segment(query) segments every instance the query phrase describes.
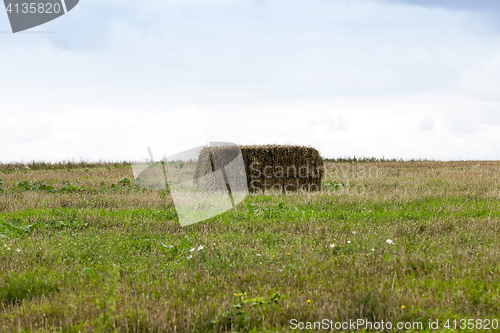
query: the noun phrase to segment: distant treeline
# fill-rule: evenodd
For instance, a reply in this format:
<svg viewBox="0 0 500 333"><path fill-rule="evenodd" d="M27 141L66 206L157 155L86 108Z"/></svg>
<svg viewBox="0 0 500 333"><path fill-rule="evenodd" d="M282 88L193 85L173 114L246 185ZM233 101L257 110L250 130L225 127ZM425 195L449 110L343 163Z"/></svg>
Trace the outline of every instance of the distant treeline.
<svg viewBox="0 0 500 333"><path fill-rule="evenodd" d="M358 158L354 157L341 157L339 158L324 158L325 163L326 162L345 163L372 163L395 162L430 162L435 160L423 159L408 159L406 160L401 158L399 159L394 158L390 159L382 157L383 158L367 157Z"/></svg>
<svg viewBox="0 0 500 333"><path fill-rule="evenodd" d="M30 162L4 163L0 162L0 172L10 170L20 170L24 169L39 170L69 169L109 167L114 168L129 166L132 165L130 161L84 161L65 161L55 162L33 161ZM391 158L361 157L341 157L337 158L324 158L324 162L343 163L373 163L396 162L439 162L435 160L425 159L401 159Z"/></svg>
<svg viewBox="0 0 500 333"><path fill-rule="evenodd" d="M79 169L105 167L118 168L116 167L130 166L131 163L127 161L120 161L116 162L108 161L99 161L95 162L87 161L78 161L80 162L72 161L48 162L40 161L25 162L11 163L0 163L0 171L15 170L29 169L34 170L43 170L66 169Z"/></svg>

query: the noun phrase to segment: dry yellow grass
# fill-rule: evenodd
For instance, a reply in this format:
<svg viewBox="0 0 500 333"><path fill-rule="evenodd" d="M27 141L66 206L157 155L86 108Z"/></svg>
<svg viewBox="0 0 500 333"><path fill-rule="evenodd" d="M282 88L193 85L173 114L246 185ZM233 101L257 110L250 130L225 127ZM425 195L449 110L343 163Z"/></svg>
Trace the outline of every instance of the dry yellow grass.
<svg viewBox="0 0 500 333"><path fill-rule="evenodd" d="M145 191L117 184L123 178L132 179L131 167L45 170L26 170L0 174L5 192L0 195L0 221L18 220L24 225L33 224L33 230L26 234L12 234L0 240L0 331L80 332L110 331L129 332L240 332L290 331L290 320L313 321L328 318L335 321L362 318L374 320L406 321L457 318L493 318L500 313L500 268L498 264L500 257L500 162L475 161L471 162L439 162L327 163L326 190L318 193L252 195L232 211L211 220L183 228L179 227L170 200L158 191ZM48 183L58 190L66 183L85 185L85 190L69 194L20 190L16 185L22 181ZM164 245L174 245L176 250L167 249ZM387 239L394 240L394 245L386 244ZM202 250L188 251L202 245Z"/></svg>

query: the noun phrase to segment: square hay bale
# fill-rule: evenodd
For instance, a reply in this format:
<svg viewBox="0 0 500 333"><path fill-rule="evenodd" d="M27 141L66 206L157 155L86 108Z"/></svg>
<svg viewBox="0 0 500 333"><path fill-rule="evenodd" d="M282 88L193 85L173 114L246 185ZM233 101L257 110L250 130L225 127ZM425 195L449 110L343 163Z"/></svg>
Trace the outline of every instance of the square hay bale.
<svg viewBox="0 0 500 333"><path fill-rule="evenodd" d="M231 173L231 163L241 152L245 167L247 184L249 191L256 192L270 190L277 190L282 192L299 191L320 191L324 174L324 162L318 151L311 147L282 145L265 145L261 146L253 145L251 146L226 146L205 148L200 152L199 165L194 175L195 181L211 172L224 168ZM212 190L222 190L214 187L206 178L197 184L201 187ZM241 172L239 169L232 172Z"/></svg>

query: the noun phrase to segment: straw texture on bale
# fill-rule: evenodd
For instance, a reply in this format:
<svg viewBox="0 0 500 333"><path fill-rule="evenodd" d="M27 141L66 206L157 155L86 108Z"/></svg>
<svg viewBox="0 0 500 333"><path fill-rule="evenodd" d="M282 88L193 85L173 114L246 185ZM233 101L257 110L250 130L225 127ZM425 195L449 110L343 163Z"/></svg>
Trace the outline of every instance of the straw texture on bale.
<svg viewBox="0 0 500 333"><path fill-rule="evenodd" d="M200 153L199 162L194 177L199 186L211 190L224 190L222 186L215 185L223 183L220 177L224 177L227 184L231 177L238 180L245 179L249 191L263 191L271 189L285 191L295 191L299 190L312 191L320 191L324 172L324 162L318 151L312 147L279 145L265 145L261 146L226 146L205 148ZM238 168L234 161L241 151L245 169ZM216 174L212 177L206 177L215 170ZM224 174L219 170L224 169Z"/></svg>

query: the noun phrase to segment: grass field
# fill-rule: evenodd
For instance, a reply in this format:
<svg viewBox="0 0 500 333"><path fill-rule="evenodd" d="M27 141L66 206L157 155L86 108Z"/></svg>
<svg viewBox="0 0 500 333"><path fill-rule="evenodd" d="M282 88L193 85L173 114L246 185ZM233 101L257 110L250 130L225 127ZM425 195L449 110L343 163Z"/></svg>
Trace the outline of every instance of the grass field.
<svg viewBox="0 0 500 333"><path fill-rule="evenodd" d="M363 318L372 322L423 322L422 332L431 332L427 322L439 320L439 331L449 331L442 325L457 319L457 332L465 319L474 319L474 331L482 331L477 323L494 327L493 319L500 320L500 162L398 162L330 163L323 193L289 195L263 194L251 195L234 210L207 221L182 228L178 224L171 200L163 192L143 190L133 185L131 167L123 163L92 165L79 164L37 165L0 165L0 216L0 332L271 332L294 331L291 322L319 322L324 319L341 322Z"/></svg>

